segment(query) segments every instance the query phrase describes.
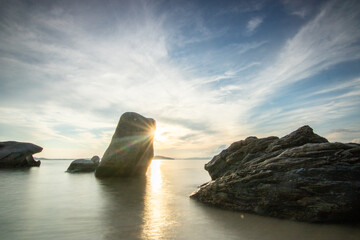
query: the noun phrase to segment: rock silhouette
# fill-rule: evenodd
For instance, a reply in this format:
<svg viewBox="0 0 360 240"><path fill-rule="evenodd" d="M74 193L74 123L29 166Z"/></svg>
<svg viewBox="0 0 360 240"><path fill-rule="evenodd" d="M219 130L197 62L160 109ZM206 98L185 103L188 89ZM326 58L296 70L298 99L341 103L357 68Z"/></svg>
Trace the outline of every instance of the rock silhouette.
<svg viewBox="0 0 360 240"><path fill-rule="evenodd" d="M118 124L109 146L105 152L98 167L95 172L95 176L100 178L109 177L126 177L140 175L145 175L148 167L149 166L154 155L153 146L153 135L156 125L155 120L141 116L142 115L132 112L126 112L121 117Z"/></svg>
<svg viewBox="0 0 360 240"><path fill-rule="evenodd" d="M67 172L71 173L90 172L94 172L99 163L100 158L98 156L94 156L90 159L92 160L82 159L77 159L73 161L72 161L67 170Z"/></svg>
<svg viewBox="0 0 360 240"><path fill-rule="evenodd" d="M236 142L213 158L205 167L213 180L203 185L189 197L191 197L205 203L235 210L269 216L311 222L325 222L358 221L360 216L360 145L353 143L329 143L326 139L315 134L309 126L303 126L294 132L282 138L274 137L263 138L249 137L244 140Z"/></svg>
<svg viewBox="0 0 360 240"><path fill-rule="evenodd" d="M35 167L40 167L41 162L34 160L32 155L36 153L41 152L43 148L34 144L30 143L11 141L5 142L0 142L0 168L23 168L37 166Z"/></svg>

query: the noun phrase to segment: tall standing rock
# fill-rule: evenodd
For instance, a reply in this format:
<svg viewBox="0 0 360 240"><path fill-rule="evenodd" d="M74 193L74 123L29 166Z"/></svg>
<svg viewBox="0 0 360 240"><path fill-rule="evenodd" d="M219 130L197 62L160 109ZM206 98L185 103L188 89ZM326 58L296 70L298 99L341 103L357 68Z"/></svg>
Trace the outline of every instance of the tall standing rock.
<svg viewBox="0 0 360 240"><path fill-rule="evenodd" d="M95 176L100 178L109 177L126 177L140 175L145 175L148 167L149 166L154 155L153 144L154 131L156 127L156 123L154 119L144 117L139 114L132 112L126 112L121 117L110 144L104 154L98 167L95 172Z"/></svg>

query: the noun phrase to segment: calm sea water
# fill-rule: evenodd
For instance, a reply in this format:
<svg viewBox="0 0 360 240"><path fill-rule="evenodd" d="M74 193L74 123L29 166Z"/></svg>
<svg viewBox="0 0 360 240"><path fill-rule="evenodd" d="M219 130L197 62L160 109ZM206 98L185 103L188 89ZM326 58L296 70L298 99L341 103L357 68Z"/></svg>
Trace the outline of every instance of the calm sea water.
<svg viewBox="0 0 360 240"><path fill-rule="evenodd" d="M345 240L349 239L360 240L360 225L310 224L270 218L213 208L192 200L188 196L199 185L209 180L209 176L202 166L208 161L170 160L154 160L145 178L133 179L108 179L102 180L96 179L92 173L74 174L64 173L71 161L67 160L43 160L40 168L32 168L28 170L0 170L0 240L31 239L147 239L226 239L255 240L308 239Z"/></svg>

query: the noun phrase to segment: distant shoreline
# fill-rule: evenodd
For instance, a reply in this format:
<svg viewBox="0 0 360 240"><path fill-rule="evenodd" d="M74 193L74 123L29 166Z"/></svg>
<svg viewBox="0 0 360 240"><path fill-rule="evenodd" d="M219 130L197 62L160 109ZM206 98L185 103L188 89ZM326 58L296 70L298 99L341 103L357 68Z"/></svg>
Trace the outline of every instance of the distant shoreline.
<svg viewBox="0 0 360 240"><path fill-rule="evenodd" d="M156 160L154 159L163 160L175 160L175 158L163 156L157 155L158 156L154 156L153 159Z"/></svg>
<svg viewBox="0 0 360 240"><path fill-rule="evenodd" d="M211 160L211 157L199 157L181 158L175 158L163 156L154 156L153 160ZM69 160L81 159L85 159L90 160L90 158L47 158L39 157L41 158L33 157L37 160L41 160L39 161L46 160L56 160L54 161L63 160Z"/></svg>
<svg viewBox="0 0 360 240"><path fill-rule="evenodd" d="M41 158L35 157L33 157L37 160L69 160L82 159L86 159L90 160L90 158L45 158L39 157Z"/></svg>

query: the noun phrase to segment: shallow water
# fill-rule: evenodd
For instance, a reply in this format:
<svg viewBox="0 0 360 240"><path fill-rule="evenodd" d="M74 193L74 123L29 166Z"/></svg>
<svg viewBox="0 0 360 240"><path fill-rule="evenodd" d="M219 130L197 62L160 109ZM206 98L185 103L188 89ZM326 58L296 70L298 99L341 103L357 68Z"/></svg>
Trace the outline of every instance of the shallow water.
<svg viewBox="0 0 360 240"><path fill-rule="evenodd" d="M40 168L33 168L26 170L0 170L0 240L21 239L175 239L234 239L253 240L310 239L343 240L352 239L356 240L360 239L360 225L312 224L302 223L265 217L213 208L192 200L188 196L199 185L209 180L209 176L202 166L208 161L172 160L154 160L145 177L130 179L109 179L101 180L94 177L93 173L71 174L64 172L72 161L66 160L43 160Z"/></svg>

